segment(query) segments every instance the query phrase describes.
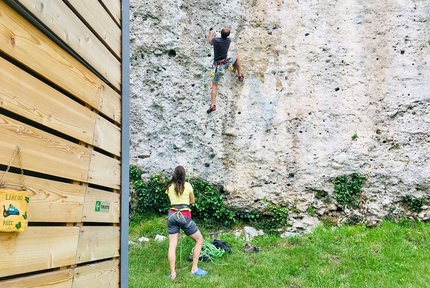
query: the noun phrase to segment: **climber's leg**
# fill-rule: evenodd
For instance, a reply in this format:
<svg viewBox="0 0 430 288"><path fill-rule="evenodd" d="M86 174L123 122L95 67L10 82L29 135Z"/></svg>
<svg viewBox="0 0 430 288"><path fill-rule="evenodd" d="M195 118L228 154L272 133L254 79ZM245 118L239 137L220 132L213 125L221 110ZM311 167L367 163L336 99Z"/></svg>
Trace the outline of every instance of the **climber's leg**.
<svg viewBox="0 0 430 288"><path fill-rule="evenodd" d="M212 82L211 97L211 103L210 107L207 111L207 113L211 113L211 112L216 110L216 97L218 85L218 82Z"/></svg>

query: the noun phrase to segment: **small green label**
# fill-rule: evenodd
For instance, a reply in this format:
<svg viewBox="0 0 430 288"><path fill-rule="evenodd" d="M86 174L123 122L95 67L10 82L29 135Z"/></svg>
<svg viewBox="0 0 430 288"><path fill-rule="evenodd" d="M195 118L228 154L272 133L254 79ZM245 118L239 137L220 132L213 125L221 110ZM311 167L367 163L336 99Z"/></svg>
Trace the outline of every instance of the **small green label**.
<svg viewBox="0 0 430 288"><path fill-rule="evenodd" d="M95 208L95 212L100 212L101 201L96 201Z"/></svg>
<svg viewBox="0 0 430 288"><path fill-rule="evenodd" d="M96 201L95 206L95 212L97 212L108 213L110 209L110 202L98 201Z"/></svg>

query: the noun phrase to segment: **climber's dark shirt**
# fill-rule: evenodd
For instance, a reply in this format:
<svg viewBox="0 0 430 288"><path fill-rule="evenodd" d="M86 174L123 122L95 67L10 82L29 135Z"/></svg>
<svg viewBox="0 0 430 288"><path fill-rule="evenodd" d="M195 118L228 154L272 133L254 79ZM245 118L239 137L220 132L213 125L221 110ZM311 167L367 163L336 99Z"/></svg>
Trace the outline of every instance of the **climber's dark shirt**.
<svg viewBox="0 0 430 288"><path fill-rule="evenodd" d="M226 59L231 40L228 38L224 39L220 37L216 37L218 38L213 38L211 42L214 48L214 61L218 61Z"/></svg>

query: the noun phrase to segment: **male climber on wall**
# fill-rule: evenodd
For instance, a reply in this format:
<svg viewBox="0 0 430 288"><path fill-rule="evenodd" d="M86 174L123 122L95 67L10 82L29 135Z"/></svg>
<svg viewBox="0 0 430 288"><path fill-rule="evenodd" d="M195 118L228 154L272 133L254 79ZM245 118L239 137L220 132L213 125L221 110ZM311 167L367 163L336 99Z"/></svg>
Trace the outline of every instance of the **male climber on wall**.
<svg viewBox="0 0 430 288"><path fill-rule="evenodd" d="M208 114L216 110L216 95L219 81L221 76L225 73L225 69L233 70L232 69L233 66L237 69L237 76L239 81L243 81L244 77L241 73L241 68L239 59L237 55L228 55L229 45L230 47L231 39L227 37L230 35L230 28L223 28L221 31L221 37L214 37L215 31L211 28L209 32L209 36L208 40L211 45L213 45L214 51L214 60L213 65L214 69L212 82L211 99L211 103L210 107L207 111Z"/></svg>

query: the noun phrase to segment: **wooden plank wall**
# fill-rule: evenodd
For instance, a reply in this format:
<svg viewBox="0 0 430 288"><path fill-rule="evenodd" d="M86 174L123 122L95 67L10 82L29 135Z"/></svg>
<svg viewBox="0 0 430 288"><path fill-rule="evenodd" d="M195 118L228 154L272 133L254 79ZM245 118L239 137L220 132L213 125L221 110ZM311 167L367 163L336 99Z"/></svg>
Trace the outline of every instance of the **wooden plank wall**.
<svg viewBox="0 0 430 288"><path fill-rule="evenodd" d="M16 146L20 145L25 173L25 183L30 196L28 216L29 226L24 233L0 233L0 287L119 287L120 276L121 134L121 0L14 0L18 5L26 10L52 33L51 38L24 18L16 7L2 0L0 4L0 136L0 178L4 173ZM6 179L6 188L21 188L19 162L16 158ZM79 56L70 54L57 43L62 42ZM57 40L53 42L52 35L56 35Z"/></svg>

